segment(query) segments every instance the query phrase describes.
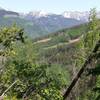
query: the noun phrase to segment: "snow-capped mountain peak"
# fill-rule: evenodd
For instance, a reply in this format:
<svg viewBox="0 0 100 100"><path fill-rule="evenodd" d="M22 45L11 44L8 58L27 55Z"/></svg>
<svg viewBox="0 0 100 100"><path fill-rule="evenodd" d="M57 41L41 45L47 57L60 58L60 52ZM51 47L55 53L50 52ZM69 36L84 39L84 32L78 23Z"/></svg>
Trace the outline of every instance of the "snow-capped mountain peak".
<svg viewBox="0 0 100 100"><path fill-rule="evenodd" d="M34 12L29 12L29 15L36 17L47 17L48 15L49 14L44 11L32 11Z"/></svg>
<svg viewBox="0 0 100 100"><path fill-rule="evenodd" d="M65 11L62 15L66 18L71 18L79 20L82 20L85 21L83 20L88 21L89 13L90 12L84 11L86 12L73 11Z"/></svg>

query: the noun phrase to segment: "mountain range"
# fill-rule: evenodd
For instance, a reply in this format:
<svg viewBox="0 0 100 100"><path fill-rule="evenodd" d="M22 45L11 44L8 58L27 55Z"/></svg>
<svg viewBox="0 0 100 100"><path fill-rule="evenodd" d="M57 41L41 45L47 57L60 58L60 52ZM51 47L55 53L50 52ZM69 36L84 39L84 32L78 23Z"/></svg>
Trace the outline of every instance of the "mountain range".
<svg viewBox="0 0 100 100"><path fill-rule="evenodd" d="M20 13L12 11L10 11L3 9L0 8L0 26L8 26L14 24L12 23L16 23L19 26L25 29L25 31L28 35L29 36L33 38L40 37L47 34L52 33L65 28L68 28L79 25L83 23L86 23L88 21L89 13L90 12L83 12L73 11L74 12L67 11L63 12L65 13L59 14L47 13L43 11L35 11L24 14L25 13ZM100 16L100 11L98 14L99 18Z"/></svg>

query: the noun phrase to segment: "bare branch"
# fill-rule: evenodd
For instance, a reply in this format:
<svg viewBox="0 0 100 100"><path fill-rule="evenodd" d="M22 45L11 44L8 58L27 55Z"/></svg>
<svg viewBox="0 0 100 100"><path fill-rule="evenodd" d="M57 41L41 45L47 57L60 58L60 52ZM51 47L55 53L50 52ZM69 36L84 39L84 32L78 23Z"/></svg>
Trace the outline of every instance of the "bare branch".
<svg viewBox="0 0 100 100"><path fill-rule="evenodd" d="M84 71L84 70L86 67L91 61L93 57L93 54L96 53L100 46L100 39L95 46L93 50L89 56L85 61L83 65L75 77L72 81L70 85L63 96L63 100L65 100L68 96L75 85L80 77Z"/></svg>

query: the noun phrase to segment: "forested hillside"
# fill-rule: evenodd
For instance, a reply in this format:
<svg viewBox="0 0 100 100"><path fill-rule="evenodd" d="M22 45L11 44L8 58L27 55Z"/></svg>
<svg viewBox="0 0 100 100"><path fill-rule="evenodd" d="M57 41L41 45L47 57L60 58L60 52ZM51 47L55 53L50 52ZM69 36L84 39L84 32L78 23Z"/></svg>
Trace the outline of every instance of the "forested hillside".
<svg viewBox="0 0 100 100"><path fill-rule="evenodd" d="M5 27L0 28L0 96L1 94L0 99L7 100L99 100L100 96L100 82L99 84L100 79L99 74L100 74L99 61L100 54L99 50L100 42L100 22L96 17L96 11L97 10L93 9L90 12L89 23L66 29L38 38L34 39L27 37L23 29L18 26L14 25L13 26Z"/></svg>

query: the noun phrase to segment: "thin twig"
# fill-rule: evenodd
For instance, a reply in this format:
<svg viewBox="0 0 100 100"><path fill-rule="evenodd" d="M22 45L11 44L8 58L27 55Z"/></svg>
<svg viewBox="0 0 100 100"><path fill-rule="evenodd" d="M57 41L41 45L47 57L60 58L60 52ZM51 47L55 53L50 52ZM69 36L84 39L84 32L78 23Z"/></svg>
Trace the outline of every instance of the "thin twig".
<svg viewBox="0 0 100 100"><path fill-rule="evenodd" d="M4 96L6 92L8 92L10 88L14 86L17 82L17 80L9 86L3 93L1 96Z"/></svg>

